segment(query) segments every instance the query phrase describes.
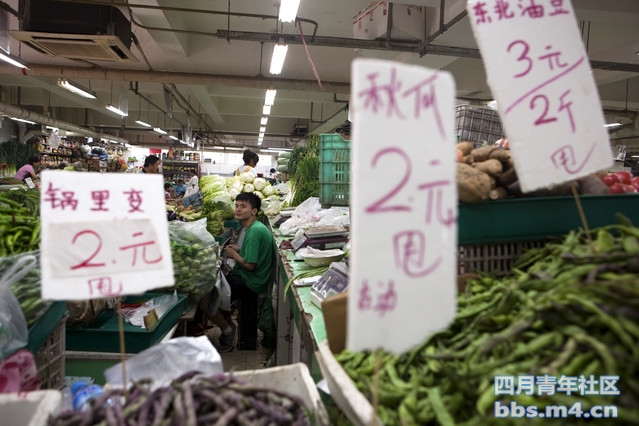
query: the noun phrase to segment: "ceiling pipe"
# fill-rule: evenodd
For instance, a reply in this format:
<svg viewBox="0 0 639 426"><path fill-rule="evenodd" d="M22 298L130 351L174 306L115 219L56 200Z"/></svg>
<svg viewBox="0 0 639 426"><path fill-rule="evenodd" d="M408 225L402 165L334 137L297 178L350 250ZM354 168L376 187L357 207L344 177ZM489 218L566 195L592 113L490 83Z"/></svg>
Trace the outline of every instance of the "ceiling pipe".
<svg viewBox="0 0 639 426"><path fill-rule="evenodd" d="M119 137L107 134L96 132L90 129L66 122L61 121L32 111L27 110L21 107L0 102L0 113L12 117L24 119L38 123L81 134L88 137L92 137L97 139L104 138L120 143L126 144L130 141Z"/></svg>
<svg viewBox="0 0 639 426"><path fill-rule="evenodd" d="M317 91L317 82L313 80L304 80L277 78L267 78L260 76L234 76L194 73L136 70L112 69L47 65L29 64L30 69L23 72L15 67L8 65L0 65L0 74L16 75L20 73L28 76L57 77L64 74L65 78L73 79L82 78L95 80L161 83L200 85L217 85L263 89L273 88L279 90ZM324 90L342 94L350 94L350 84L339 82L323 82Z"/></svg>

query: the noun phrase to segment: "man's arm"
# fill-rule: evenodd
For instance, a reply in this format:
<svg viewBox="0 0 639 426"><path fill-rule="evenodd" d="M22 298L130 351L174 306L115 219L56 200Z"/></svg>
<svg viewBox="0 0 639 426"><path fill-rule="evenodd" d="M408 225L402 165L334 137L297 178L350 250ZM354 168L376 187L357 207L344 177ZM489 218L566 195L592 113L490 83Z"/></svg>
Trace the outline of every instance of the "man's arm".
<svg viewBox="0 0 639 426"><path fill-rule="evenodd" d="M249 271L253 271L258 264L254 263L245 262L239 254L236 248L237 246L230 245L225 248L225 252L228 257L236 261L237 265Z"/></svg>

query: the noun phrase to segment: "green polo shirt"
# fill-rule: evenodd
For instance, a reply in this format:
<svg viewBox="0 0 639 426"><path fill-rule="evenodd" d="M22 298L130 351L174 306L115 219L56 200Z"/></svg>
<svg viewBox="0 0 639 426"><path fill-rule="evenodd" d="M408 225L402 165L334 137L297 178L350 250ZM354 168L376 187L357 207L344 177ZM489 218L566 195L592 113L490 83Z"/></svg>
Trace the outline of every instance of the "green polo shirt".
<svg viewBox="0 0 639 426"><path fill-rule="evenodd" d="M245 234L239 254L244 261L248 263L255 263L257 267L252 271L248 271L237 264L232 273L236 274L242 277L249 288L259 294L265 293L268 289L268 285L272 270L276 244L273 236L267 227L257 219L245 230Z"/></svg>

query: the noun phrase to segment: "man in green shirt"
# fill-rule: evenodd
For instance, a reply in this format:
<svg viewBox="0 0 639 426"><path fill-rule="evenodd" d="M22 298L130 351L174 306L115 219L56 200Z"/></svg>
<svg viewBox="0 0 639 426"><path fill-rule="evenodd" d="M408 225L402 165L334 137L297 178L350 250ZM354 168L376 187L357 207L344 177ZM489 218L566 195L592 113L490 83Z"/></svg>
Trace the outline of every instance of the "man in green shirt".
<svg viewBox="0 0 639 426"><path fill-rule="evenodd" d="M256 218L261 206L261 199L253 193L240 193L235 200L235 218L240 221L244 232L244 237L241 248L236 245L229 244L224 248L226 256L236 262L234 268L226 277L231 289L231 300L242 300L242 310L251 309L257 311L257 296L267 292L272 271L276 244L273 236L267 227ZM218 351L223 352L228 352L232 350L237 340L237 326L219 309L211 320L222 329Z"/></svg>

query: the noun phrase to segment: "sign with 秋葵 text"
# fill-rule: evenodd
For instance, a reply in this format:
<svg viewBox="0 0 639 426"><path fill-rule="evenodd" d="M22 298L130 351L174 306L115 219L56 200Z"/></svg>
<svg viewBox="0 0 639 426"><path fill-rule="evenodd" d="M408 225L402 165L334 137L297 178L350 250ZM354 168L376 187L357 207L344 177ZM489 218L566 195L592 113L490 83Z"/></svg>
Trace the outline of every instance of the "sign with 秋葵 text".
<svg viewBox="0 0 639 426"><path fill-rule="evenodd" d="M105 174L53 171L43 171L41 189L41 248L42 298L53 300L81 300L141 293L154 288L165 287L174 285L172 262L165 209L162 175L132 174L108 174L108 180Z"/></svg>
<svg viewBox="0 0 639 426"><path fill-rule="evenodd" d="M357 59L352 66L352 83L350 109L353 119L351 150L351 188L350 192L351 236L347 338L347 349L358 350L382 348L396 352L401 352L423 341L432 333L448 326L455 314L456 280L457 205L455 149L453 123L455 84L450 74L418 66L371 59Z"/></svg>
<svg viewBox="0 0 639 426"><path fill-rule="evenodd" d="M570 0L468 0L467 9L474 33L481 51L491 90L498 104L498 108L511 149L521 188L526 192L572 180L612 166L611 149L596 85L592 75L588 57L581 39Z"/></svg>

